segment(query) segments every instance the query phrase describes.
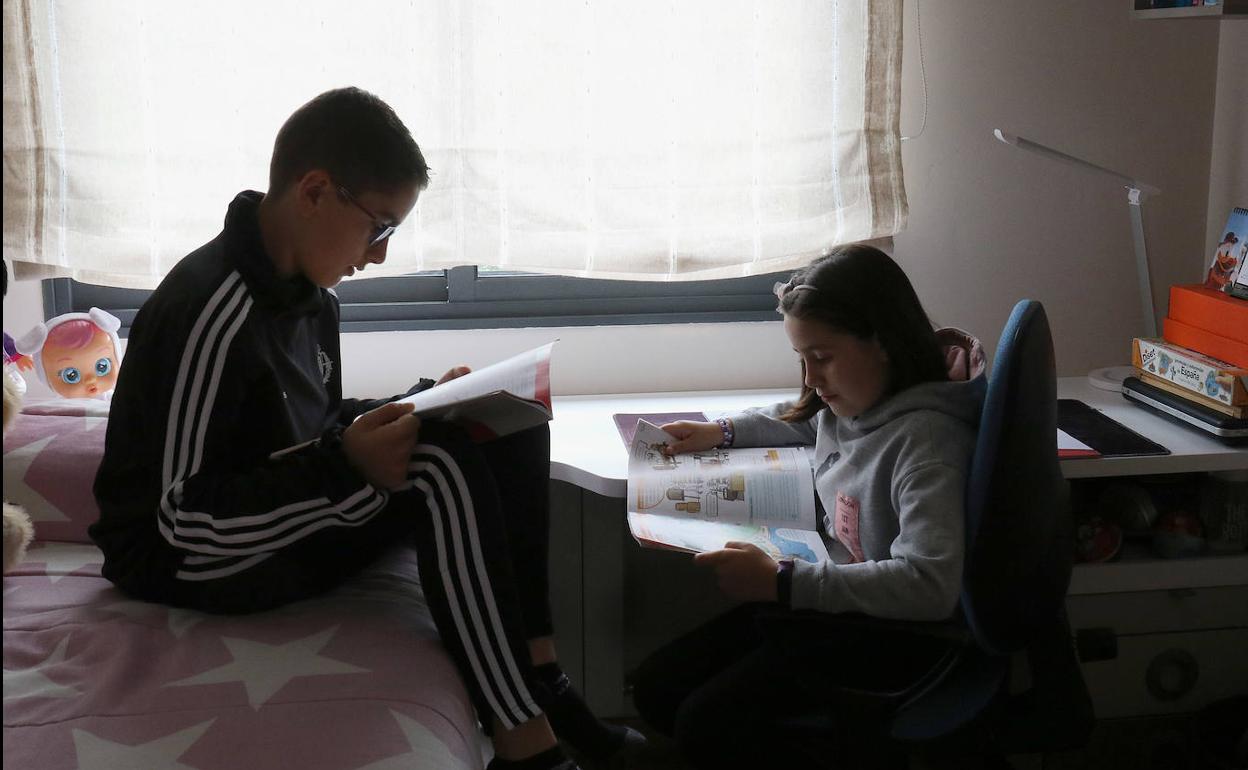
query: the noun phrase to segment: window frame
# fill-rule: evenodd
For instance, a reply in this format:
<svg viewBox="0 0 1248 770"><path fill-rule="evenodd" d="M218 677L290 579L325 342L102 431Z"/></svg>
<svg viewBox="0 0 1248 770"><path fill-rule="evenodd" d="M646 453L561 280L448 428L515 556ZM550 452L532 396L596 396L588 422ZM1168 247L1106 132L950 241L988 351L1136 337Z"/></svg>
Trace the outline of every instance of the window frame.
<svg viewBox="0 0 1248 770"><path fill-rule="evenodd" d="M738 278L695 281L650 282L581 278L500 271L481 271L470 265L435 272L343 282L336 288L341 304L341 330L345 333L387 331L444 330L612 325L751 322L779 320L773 289L775 281L788 279L788 271ZM66 277L43 280L45 318L98 306L121 319L121 335L125 337L138 309L151 291L115 288L82 283Z"/></svg>

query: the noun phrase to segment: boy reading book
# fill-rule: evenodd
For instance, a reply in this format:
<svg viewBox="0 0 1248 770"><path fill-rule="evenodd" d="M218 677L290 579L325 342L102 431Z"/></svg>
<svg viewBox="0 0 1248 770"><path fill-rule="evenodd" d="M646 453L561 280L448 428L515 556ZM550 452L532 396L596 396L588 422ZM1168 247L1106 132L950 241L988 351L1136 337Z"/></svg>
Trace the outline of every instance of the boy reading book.
<svg viewBox="0 0 1248 770"><path fill-rule="evenodd" d="M456 424L416 418L411 404L343 399L337 299L331 290L341 279L385 259L389 236L408 216L429 179L425 160L405 126L382 100L355 88L323 93L295 112L277 134L267 193L243 191L229 205L222 233L177 264L137 313L112 406L103 459L94 488L102 515L90 533L105 555L104 576L135 597L212 612L241 613L268 609L332 589L396 544L417 549L422 588L435 622L495 745L491 768L572 768L550 728L588 755L607 758L638 736L597 721L570 687L556 660L547 585L549 445L547 424L478 445ZM458 366L437 382L423 380L414 390L442 387L467 371Z"/></svg>

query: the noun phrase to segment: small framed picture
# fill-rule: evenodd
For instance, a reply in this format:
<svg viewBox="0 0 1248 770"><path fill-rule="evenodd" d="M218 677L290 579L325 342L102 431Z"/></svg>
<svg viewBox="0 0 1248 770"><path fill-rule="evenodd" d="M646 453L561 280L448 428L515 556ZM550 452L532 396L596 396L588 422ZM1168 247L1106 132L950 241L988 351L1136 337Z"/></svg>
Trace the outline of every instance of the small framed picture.
<svg viewBox="0 0 1248 770"><path fill-rule="evenodd" d="M1248 256L1248 208L1237 207L1233 209L1215 251L1205 282L1207 287L1239 297L1248 299L1248 270L1243 269Z"/></svg>

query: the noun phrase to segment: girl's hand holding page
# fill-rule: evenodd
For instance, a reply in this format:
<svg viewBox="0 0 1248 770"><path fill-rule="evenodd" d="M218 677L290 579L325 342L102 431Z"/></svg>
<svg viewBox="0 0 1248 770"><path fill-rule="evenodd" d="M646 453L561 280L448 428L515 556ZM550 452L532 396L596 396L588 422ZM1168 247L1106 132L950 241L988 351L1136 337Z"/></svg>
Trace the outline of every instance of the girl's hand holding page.
<svg viewBox="0 0 1248 770"><path fill-rule="evenodd" d="M678 421L660 426L663 431L675 437L677 441L670 443L664 451L669 455L706 450L719 446L724 438L723 433L719 425L713 422Z"/></svg>

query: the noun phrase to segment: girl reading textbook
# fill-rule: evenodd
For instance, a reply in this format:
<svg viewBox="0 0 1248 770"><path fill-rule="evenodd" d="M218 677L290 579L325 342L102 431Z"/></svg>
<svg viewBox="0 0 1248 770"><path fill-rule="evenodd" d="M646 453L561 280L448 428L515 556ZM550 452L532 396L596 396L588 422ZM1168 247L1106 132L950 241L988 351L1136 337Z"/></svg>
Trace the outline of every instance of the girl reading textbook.
<svg viewBox="0 0 1248 770"><path fill-rule="evenodd" d="M964 492L985 386L985 356L977 340L956 329L934 329L906 275L886 253L856 244L821 257L775 288L786 333L799 359L803 386L798 400L750 410L711 422L678 421L662 428L677 438L668 451L691 452L718 446L811 445L822 532L831 562L776 561L754 545L729 541L723 549L695 555L694 562L714 571L720 589L743 604L653 653L637 671L634 693L637 710L655 728L674 737L692 765L709 768L769 766L779 750L796 766L819 767L853 761L847 754L871 761L887 760L871 733L876 721L844 696L855 687L878 689L905 685L923 673L941 653L930 645L866 633L838 633L818 624L818 613L858 613L881 618L936 621L951 616L958 600L963 560ZM786 727L798 716L831 706L839 711L834 734L819 735Z"/></svg>

